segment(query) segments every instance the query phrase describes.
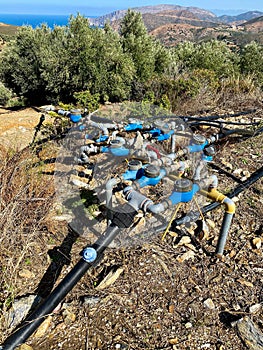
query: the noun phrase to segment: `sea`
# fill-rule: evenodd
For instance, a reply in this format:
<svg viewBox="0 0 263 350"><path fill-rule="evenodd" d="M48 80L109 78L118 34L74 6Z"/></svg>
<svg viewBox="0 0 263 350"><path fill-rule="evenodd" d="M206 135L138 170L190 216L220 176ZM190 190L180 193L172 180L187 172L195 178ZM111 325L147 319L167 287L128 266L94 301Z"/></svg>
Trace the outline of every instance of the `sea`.
<svg viewBox="0 0 263 350"><path fill-rule="evenodd" d="M46 14L48 15L28 14L1 14L0 12L0 22L2 23L14 25L18 26L27 25L31 26L34 28L41 26L41 24L45 23L46 24L51 28L55 26L63 26L67 25L70 17L70 15L52 15ZM96 16L88 16L86 17L92 18L96 18Z"/></svg>

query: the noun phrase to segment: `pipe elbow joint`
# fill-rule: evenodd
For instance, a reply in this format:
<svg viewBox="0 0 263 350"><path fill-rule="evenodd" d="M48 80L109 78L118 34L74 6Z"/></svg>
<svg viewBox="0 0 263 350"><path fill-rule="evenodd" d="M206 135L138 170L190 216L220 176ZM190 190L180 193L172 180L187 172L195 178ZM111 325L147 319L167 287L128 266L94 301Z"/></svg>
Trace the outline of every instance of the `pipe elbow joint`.
<svg viewBox="0 0 263 350"><path fill-rule="evenodd" d="M228 197L225 197L224 201L223 202L225 206L226 212L230 214L234 214L235 212L236 206L233 200Z"/></svg>
<svg viewBox="0 0 263 350"><path fill-rule="evenodd" d="M163 201L165 202L162 202L158 204L153 204L148 206L147 210L154 214L158 214L164 211L168 208L169 205L167 201Z"/></svg>
<svg viewBox="0 0 263 350"><path fill-rule="evenodd" d="M118 184L119 180L115 178L111 178L111 179L107 181L105 188L107 190L112 190L115 185Z"/></svg>

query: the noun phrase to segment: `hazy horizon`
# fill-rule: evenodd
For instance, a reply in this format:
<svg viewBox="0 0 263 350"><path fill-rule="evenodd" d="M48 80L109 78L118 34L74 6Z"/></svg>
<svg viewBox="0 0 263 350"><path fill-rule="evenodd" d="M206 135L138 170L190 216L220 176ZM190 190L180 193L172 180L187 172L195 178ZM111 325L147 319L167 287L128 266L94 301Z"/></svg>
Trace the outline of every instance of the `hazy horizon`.
<svg viewBox="0 0 263 350"><path fill-rule="evenodd" d="M263 2L256 0L247 1L237 0L232 0L230 9L229 0L222 0L219 2L213 2L212 5L210 0L184 0L180 1L158 0L147 1L131 0L124 1L102 0L97 0L96 6L91 6L87 5L87 0L76 0L73 5L70 0L60 1L62 0L41 0L36 3L34 0L0 0L1 10L0 8L0 13L4 14L22 14L65 15L80 13L87 16L100 16L115 11L129 8L153 5L164 4L178 5L188 7L190 6L197 7L211 11L217 15L227 14L232 15L236 15L244 12L257 10L263 12Z"/></svg>

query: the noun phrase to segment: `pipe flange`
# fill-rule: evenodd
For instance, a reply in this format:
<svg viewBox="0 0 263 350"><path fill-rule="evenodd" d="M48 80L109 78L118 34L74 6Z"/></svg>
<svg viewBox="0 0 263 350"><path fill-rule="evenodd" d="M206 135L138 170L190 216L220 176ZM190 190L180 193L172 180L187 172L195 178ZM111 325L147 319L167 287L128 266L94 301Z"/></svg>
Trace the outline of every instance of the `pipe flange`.
<svg viewBox="0 0 263 350"><path fill-rule="evenodd" d="M129 161L128 166L129 170L134 171L138 170L142 168L142 162L139 160L134 160L136 159Z"/></svg>
<svg viewBox="0 0 263 350"><path fill-rule="evenodd" d="M193 142L196 144L201 145L205 143L206 139L203 135L198 134L194 134L193 137Z"/></svg>
<svg viewBox="0 0 263 350"><path fill-rule="evenodd" d="M175 191L178 192L187 192L191 191L193 186L193 182L191 180L187 179L179 179L175 181Z"/></svg>
<svg viewBox="0 0 263 350"><path fill-rule="evenodd" d="M155 178L159 176L160 174L160 167L153 165L149 164L151 165L147 165L144 169L145 176L149 178Z"/></svg>

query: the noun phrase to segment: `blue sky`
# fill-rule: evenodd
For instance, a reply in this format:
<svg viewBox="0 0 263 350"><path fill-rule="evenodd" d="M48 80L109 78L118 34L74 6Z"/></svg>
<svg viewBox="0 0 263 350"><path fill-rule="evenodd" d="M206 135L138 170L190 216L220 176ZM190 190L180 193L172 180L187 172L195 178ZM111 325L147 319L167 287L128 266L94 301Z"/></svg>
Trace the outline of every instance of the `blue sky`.
<svg viewBox="0 0 263 350"><path fill-rule="evenodd" d="M258 10L263 12L263 0L221 0L217 1L205 0L176 0L172 1L166 0L99 0L92 1L88 0L0 0L0 13L48 14L75 14L78 12L85 15L95 16L105 14L120 9L124 9L139 6L162 4L174 4L184 6L194 6L210 10L219 10L223 12L232 10L233 12L238 13L251 10Z"/></svg>

